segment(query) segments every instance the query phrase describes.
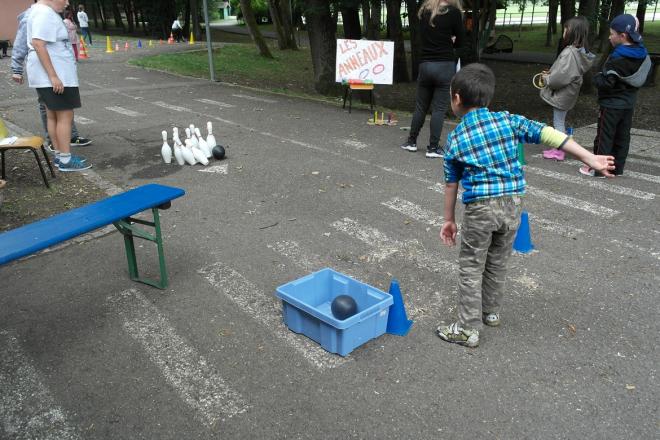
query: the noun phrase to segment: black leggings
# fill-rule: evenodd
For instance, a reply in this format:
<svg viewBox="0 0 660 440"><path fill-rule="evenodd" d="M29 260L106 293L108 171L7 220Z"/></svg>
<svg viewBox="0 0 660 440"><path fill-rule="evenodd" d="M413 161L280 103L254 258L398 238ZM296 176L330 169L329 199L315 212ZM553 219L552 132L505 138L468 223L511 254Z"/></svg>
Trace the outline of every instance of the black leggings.
<svg viewBox="0 0 660 440"><path fill-rule="evenodd" d="M634 109L616 109L601 107L599 116L597 134L594 143L594 154L603 155L612 155L615 159L615 167L614 174L619 175L623 174L623 172L629 149L630 141L630 134Z"/></svg>

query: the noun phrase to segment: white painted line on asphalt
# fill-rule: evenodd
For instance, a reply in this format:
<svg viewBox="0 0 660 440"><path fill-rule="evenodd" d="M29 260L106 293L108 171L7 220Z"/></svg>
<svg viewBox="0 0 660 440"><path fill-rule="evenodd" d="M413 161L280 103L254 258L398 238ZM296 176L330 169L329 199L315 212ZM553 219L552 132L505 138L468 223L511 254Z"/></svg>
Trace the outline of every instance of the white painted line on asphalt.
<svg viewBox="0 0 660 440"><path fill-rule="evenodd" d="M118 106L111 106L109 107L104 107L108 110L124 115L132 117L136 117L143 116L141 113Z"/></svg>
<svg viewBox="0 0 660 440"><path fill-rule="evenodd" d="M579 176L577 175L571 175L531 166L527 166L526 171L542 176L579 185L584 185L604 191L635 198L646 200L652 200L655 198L655 194L626 187L619 186L607 181Z"/></svg>
<svg viewBox="0 0 660 440"><path fill-rule="evenodd" d="M537 188L527 184L527 189L528 193L533 195L558 204L587 212L600 217L611 218L621 213L616 210L589 202L580 200L569 196L554 193Z"/></svg>
<svg viewBox="0 0 660 440"><path fill-rule="evenodd" d="M345 218L334 222L331 225L336 229L365 243L375 249L370 256L369 260L374 260L378 262L383 260L407 247L407 244L391 239L386 235L377 229L369 226L362 225L358 222L349 218Z"/></svg>
<svg viewBox="0 0 660 440"><path fill-rule="evenodd" d="M257 97L241 94L234 94L231 96L235 97L249 100L254 101L269 103L277 103L277 101L275 100Z"/></svg>
<svg viewBox="0 0 660 440"><path fill-rule="evenodd" d="M15 335L3 329L0 333L0 437L8 439L38 439L65 440L82 438L76 428L70 425L63 410L55 402L54 398L49 390L45 385L42 376L24 351Z"/></svg>
<svg viewBox="0 0 660 440"><path fill-rule="evenodd" d="M218 106L224 108L233 108L236 106L234 105L222 102L209 99L202 98L200 99L195 99L196 101L207 104Z"/></svg>
<svg viewBox="0 0 660 440"><path fill-rule="evenodd" d="M108 302L114 307L123 321L123 328L131 337L140 343L166 380L207 426L214 426L219 422L246 411L249 407L239 393L230 388L215 370L215 367L182 337L177 334L175 329L150 301L135 289L130 289L108 298Z"/></svg>
<svg viewBox="0 0 660 440"><path fill-rule="evenodd" d="M199 271L217 291L221 292L237 305L242 311L260 323L276 336L292 347L312 365L320 369L333 368L345 363L350 360L326 351L313 341L302 335L298 335L287 328L282 321L281 304L273 292L265 293L239 273L221 262L217 262L199 270Z"/></svg>
<svg viewBox="0 0 660 440"><path fill-rule="evenodd" d="M273 244L268 244L267 247L291 260L306 271L310 272L314 272L328 266L318 255L311 255L303 251L298 243L294 241L280 241Z"/></svg>
<svg viewBox="0 0 660 440"><path fill-rule="evenodd" d="M555 222L538 216L538 215L529 212L529 216L531 223L532 228L536 226L541 228L558 234L559 235L569 238L573 238L580 234L585 233L582 229L568 225L569 224Z"/></svg>
<svg viewBox="0 0 660 440"><path fill-rule="evenodd" d="M409 201L395 197L385 202L381 202L382 205L399 212L411 218L435 227L441 227L443 223L443 217L438 214L431 211Z"/></svg>
<svg viewBox="0 0 660 440"><path fill-rule="evenodd" d="M611 242L615 244L620 245L632 250L639 252L643 254L648 254L652 258L660 260L660 251L653 250L648 248L631 243L622 241L616 239L612 239Z"/></svg>
<svg viewBox="0 0 660 440"><path fill-rule="evenodd" d="M214 165L203 169L197 170L200 172L210 173L223 174L228 174L228 164L221 164L219 165Z"/></svg>
<svg viewBox="0 0 660 440"><path fill-rule="evenodd" d="M344 145L353 148L357 150L362 150L368 147L368 144L365 143L357 140L349 139L340 139L339 142Z"/></svg>
<svg viewBox="0 0 660 440"><path fill-rule="evenodd" d="M82 125L86 125L94 123L95 121L79 115L74 115L74 121L78 124Z"/></svg>
<svg viewBox="0 0 660 440"><path fill-rule="evenodd" d="M151 102L153 103L154 105L174 111L181 112L189 113L193 111L192 110L188 108L170 104L166 103L162 101Z"/></svg>
<svg viewBox="0 0 660 440"><path fill-rule="evenodd" d="M636 179L648 181L654 183L660 183L660 176L658 176L637 172L625 170L624 177L630 177ZM564 164L573 166L577 167L585 165L581 162L576 160L567 160L569 159L563 161ZM640 160L632 161L629 157L626 161L626 163L631 162L642 162L647 165L649 162ZM542 154L536 154L532 157L538 158L542 158ZM657 165L660 166L660 164Z"/></svg>

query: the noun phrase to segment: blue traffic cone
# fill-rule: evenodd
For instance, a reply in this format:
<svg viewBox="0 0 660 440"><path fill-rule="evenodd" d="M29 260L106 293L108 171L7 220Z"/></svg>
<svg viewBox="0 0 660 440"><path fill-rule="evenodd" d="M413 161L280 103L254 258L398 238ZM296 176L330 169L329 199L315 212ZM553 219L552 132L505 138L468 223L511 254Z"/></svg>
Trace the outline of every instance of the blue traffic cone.
<svg viewBox="0 0 660 440"><path fill-rule="evenodd" d="M408 320L398 281L396 279L392 279L389 292L393 297L393 303L390 307L389 312L386 332L390 334L401 336L405 336L409 331L413 323L413 320Z"/></svg>
<svg viewBox="0 0 660 440"><path fill-rule="evenodd" d="M513 245L513 249L518 252L523 253L527 253L531 252L534 248L532 243L529 222L528 213L524 210L521 215L521 219L520 224Z"/></svg>
<svg viewBox="0 0 660 440"><path fill-rule="evenodd" d="M141 40L139 39L137 44L137 48L142 48L143 46Z"/></svg>

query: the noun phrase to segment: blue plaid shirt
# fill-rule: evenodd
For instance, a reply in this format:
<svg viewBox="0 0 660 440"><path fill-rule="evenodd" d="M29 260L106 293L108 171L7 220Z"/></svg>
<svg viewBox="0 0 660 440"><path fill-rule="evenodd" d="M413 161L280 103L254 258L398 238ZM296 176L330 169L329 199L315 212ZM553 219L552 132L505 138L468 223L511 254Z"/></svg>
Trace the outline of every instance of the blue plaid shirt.
<svg viewBox="0 0 660 440"><path fill-rule="evenodd" d="M478 108L464 115L460 123L448 136L444 160L445 183L455 183L460 180L464 189L462 199L465 204L483 199L512 195L521 195L525 193L525 181L521 165L518 160L518 142L540 144L541 131L545 125L538 122L529 120L522 116L510 114L506 112L491 112L486 108Z"/></svg>

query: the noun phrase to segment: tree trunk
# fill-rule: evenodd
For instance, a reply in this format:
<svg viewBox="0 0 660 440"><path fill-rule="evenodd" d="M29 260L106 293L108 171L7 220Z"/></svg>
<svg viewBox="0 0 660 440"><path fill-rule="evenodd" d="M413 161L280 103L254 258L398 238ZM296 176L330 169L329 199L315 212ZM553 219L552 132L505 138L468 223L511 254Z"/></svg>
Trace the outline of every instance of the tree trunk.
<svg viewBox="0 0 660 440"><path fill-rule="evenodd" d="M196 41L199 41L201 38L201 30L199 13L198 0L190 0L190 7L192 26L191 30Z"/></svg>
<svg viewBox="0 0 660 440"><path fill-rule="evenodd" d="M362 38L361 28L359 14L359 4L356 2L350 2L345 0L342 7L340 9L342 16L343 22L344 38L349 39L355 39L357 40Z"/></svg>
<svg viewBox="0 0 660 440"><path fill-rule="evenodd" d="M370 13L371 13L370 9L369 0L362 0L361 4L362 6L362 17L363 27L362 31L363 35L367 36L368 34L370 18Z"/></svg>
<svg viewBox="0 0 660 440"><path fill-rule="evenodd" d="M639 22L639 32L643 34L644 28L645 17L648 1L646 0L639 0L638 3L638 7L636 13L636 17L638 18Z"/></svg>
<svg viewBox="0 0 660 440"><path fill-rule="evenodd" d="M569 19L575 16L575 0L560 0L561 8L561 18L562 30L563 28L563 24Z"/></svg>
<svg viewBox="0 0 660 440"><path fill-rule="evenodd" d="M381 0L370 0L371 7L370 8L370 20L368 25L367 40L380 40L381 16Z"/></svg>
<svg viewBox="0 0 660 440"><path fill-rule="evenodd" d="M128 27L128 32L129 34L133 34L135 30L134 19L133 8L132 1L128 0L125 0L123 3L125 15L127 19Z"/></svg>
<svg viewBox="0 0 660 440"><path fill-rule="evenodd" d="M190 17L191 10L189 1L185 1L184 12L184 19L183 30L182 30L184 37L186 37L187 38L191 30ZM169 36L169 31L168 34Z"/></svg>
<svg viewBox="0 0 660 440"><path fill-rule="evenodd" d="M557 33L556 22L559 3L559 0L549 0L548 23L545 46L549 48L552 44L552 36Z"/></svg>
<svg viewBox="0 0 660 440"><path fill-rule="evenodd" d="M328 1L322 0L305 0L305 9L304 13L309 37L310 48L314 71L314 82L315 90L322 94L327 94L335 87L336 38L336 21L333 20Z"/></svg>
<svg viewBox="0 0 660 440"><path fill-rule="evenodd" d="M291 11L289 8L289 0L269 0L269 9L278 37L278 46L280 50L289 49L297 49L294 30L291 21Z"/></svg>
<svg viewBox="0 0 660 440"><path fill-rule="evenodd" d="M250 0L240 0L240 5L244 21L249 31L251 38L256 45L261 56L269 58L273 58L271 53L258 27Z"/></svg>
<svg viewBox="0 0 660 440"><path fill-rule="evenodd" d="M99 28L98 20L96 11L97 7L96 4L92 4L92 5L90 8L90 13L92 17L92 19L94 23L94 28L97 29Z"/></svg>
<svg viewBox="0 0 660 440"><path fill-rule="evenodd" d="M419 19L417 13L417 0L406 0L408 15L411 46L412 80L417 80L421 54L421 40Z"/></svg>
<svg viewBox="0 0 660 440"><path fill-rule="evenodd" d="M404 82L408 82L409 78L404 43L400 10L401 8L401 0L386 0L388 30L390 37L394 42L393 79L394 83Z"/></svg>
<svg viewBox="0 0 660 440"><path fill-rule="evenodd" d="M118 2L114 1L112 3L112 8L115 24L116 27L121 29L124 33L125 31L125 26L123 22Z"/></svg>
<svg viewBox="0 0 660 440"><path fill-rule="evenodd" d="M597 23L598 19L596 11L597 0L582 0L579 5L578 15L583 16L589 20L590 26L590 32L591 38L588 39L592 42L597 29Z"/></svg>

